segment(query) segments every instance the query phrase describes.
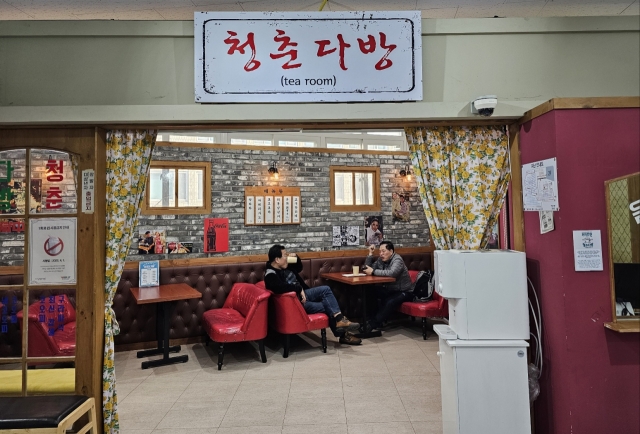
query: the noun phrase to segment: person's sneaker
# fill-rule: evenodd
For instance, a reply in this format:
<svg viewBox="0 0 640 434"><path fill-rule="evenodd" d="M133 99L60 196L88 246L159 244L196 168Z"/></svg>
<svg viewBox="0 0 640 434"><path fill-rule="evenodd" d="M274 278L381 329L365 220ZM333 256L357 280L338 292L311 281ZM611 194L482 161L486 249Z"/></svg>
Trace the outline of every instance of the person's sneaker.
<svg viewBox="0 0 640 434"><path fill-rule="evenodd" d="M351 331L358 331L360 327L360 324L355 322L351 322L346 316L343 316L341 320L336 322L336 329L342 331L342 330Z"/></svg>
<svg viewBox="0 0 640 434"><path fill-rule="evenodd" d="M349 332L345 332L345 334L339 338L339 342L342 344L355 345L360 345L362 341L362 340Z"/></svg>

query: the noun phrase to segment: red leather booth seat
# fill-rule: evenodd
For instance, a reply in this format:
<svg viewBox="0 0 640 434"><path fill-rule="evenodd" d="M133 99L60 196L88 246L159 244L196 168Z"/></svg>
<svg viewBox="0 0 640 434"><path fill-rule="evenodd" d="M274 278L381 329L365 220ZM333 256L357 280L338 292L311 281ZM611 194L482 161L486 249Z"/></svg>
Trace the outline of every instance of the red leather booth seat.
<svg viewBox="0 0 640 434"><path fill-rule="evenodd" d="M426 318L448 318L448 304L447 300L441 297L438 293L434 291L432 297L432 299L426 302L404 302L398 309L398 311L409 316L422 318L422 323L423 339L426 340L428 336ZM418 271L410 270L409 273L413 282L417 280Z"/></svg>
<svg viewBox="0 0 640 434"><path fill-rule="evenodd" d="M222 308L209 310L203 314L203 325L209 337L215 342L219 342L218 371L223 365L224 343L228 342L251 341L258 341L262 362L266 364L266 357L263 339L267 336L267 329L268 299L271 293L250 283L236 283L233 287Z"/></svg>
<svg viewBox="0 0 640 434"><path fill-rule="evenodd" d="M289 293L279 294L271 293L269 304L269 324L272 329L283 335L284 339L283 352L283 357L287 358L289 354L290 340L290 335L302 333L314 330L321 330L322 349L325 354L327 350L326 329L329 325L328 317L325 313L307 314L294 291ZM265 288L264 281L256 283L258 287Z"/></svg>

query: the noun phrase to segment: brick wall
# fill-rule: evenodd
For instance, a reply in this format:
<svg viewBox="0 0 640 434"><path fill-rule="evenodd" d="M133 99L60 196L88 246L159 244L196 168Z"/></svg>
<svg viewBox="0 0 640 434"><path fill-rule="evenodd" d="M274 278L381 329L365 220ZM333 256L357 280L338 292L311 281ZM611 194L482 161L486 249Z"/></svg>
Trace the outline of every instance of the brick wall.
<svg viewBox="0 0 640 434"><path fill-rule="evenodd" d="M292 251L325 251L341 248L332 246L332 226L358 226L360 230L360 246L364 249L364 235L363 222L365 215L383 215L385 239L391 241L398 247L429 246L428 228L414 179L410 182L398 175L399 170L410 163L406 155L365 154L347 150L343 153L297 152L243 149L241 145L236 149L203 148L156 146L153 155L153 160L186 161L210 161L212 165L212 212L211 216L195 215L141 215L135 237L141 229L166 230L167 241L193 242L193 253L177 256L179 258L257 254L265 254L270 246L276 243L283 243ZM381 175L381 191L382 209L378 212L329 212L330 198L329 167L333 165L340 166L379 166ZM296 187L301 188L302 221L300 225L262 226L244 226L244 187L258 185ZM204 217L221 217L229 219L229 253L203 254ZM392 193L403 191L410 193L410 222L392 222L391 209ZM177 255L137 255L137 237L131 242L129 260L176 258ZM279 172L279 181L270 180L267 171L271 161L276 161ZM342 249L355 249L351 246Z"/></svg>

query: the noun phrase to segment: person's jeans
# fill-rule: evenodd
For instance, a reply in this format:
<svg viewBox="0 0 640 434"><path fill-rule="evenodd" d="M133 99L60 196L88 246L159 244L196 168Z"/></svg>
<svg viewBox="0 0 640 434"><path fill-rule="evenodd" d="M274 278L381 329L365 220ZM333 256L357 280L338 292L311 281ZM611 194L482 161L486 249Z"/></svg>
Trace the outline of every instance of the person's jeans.
<svg viewBox="0 0 640 434"><path fill-rule="evenodd" d="M307 289L304 290L307 301L302 305L308 314L321 313L326 313L329 318L329 324L334 336L338 337L343 335L345 333L336 331L336 323L334 315L341 311L338 303L329 286L321 286Z"/></svg>
<svg viewBox="0 0 640 434"><path fill-rule="evenodd" d="M386 320L400 307L403 302L411 301L413 298L413 292L404 292L388 290L381 287L375 287L373 291L371 291L373 295L381 300L382 305L371 321L372 326L375 328L381 327Z"/></svg>

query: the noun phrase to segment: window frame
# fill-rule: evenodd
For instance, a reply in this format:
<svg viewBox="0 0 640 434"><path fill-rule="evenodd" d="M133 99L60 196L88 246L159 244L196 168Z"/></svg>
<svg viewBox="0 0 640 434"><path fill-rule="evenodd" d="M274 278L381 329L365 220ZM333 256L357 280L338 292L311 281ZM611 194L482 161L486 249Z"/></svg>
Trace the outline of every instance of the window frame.
<svg viewBox="0 0 640 434"><path fill-rule="evenodd" d="M141 211L141 215L175 215L198 214L211 214L211 163L207 161L167 161L157 160L150 163L145 186L144 198ZM176 171L175 176L174 194L175 206L169 207L150 207L150 193L151 169L172 169ZM179 169L203 169L202 185L203 199L203 206L199 207L179 207Z"/></svg>
<svg viewBox="0 0 640 434"><path fill-rule="evenodd" d="M354 166L330 166L329 170L330 184L330 212L375 211L381 211L380 183L380 167ZM373 174L373 195L374 203L371 205L336 205L335 200L335 173L350 173L352 176L352 189L354 200L356 196L355 185L356 173L362 173Z"/></svg>

